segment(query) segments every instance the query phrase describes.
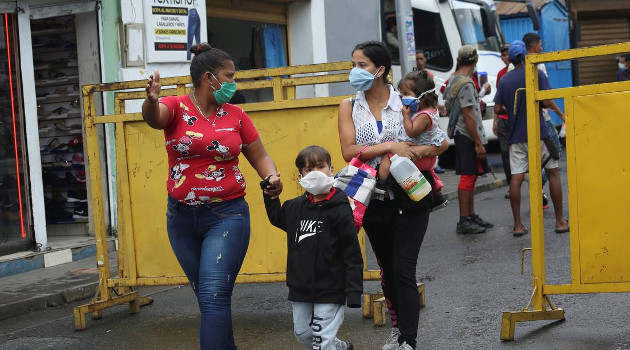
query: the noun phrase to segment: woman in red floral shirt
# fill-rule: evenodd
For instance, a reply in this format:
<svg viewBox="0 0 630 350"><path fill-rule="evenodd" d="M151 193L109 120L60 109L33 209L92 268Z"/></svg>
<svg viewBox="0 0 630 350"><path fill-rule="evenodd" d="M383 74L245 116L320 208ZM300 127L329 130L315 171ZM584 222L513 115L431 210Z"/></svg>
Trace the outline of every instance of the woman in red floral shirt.
<svg viewBox="0 0 630 350"><path fill-rule="evenodd" d="M158 70L149 79L146 88L147 97L142 107L143 118L153 128L163 130L170 171L166 183L168 193L167 228L171 246L197 297L201 314L200 337L201 349L236 349L233 336L231 314L231 298L233 286L247 251L250 235L250 221L248 205L244 199L246 184L238 165L241 152L262 178L269 181L265 193L277 198L283 188L274 163L266 151L250 118L241 108L227 103L237 89L234 80L235 67L230 55L203 42L189 50L195 55L190 68L194 91L190 95L159 97L161 86Z"/></svg>

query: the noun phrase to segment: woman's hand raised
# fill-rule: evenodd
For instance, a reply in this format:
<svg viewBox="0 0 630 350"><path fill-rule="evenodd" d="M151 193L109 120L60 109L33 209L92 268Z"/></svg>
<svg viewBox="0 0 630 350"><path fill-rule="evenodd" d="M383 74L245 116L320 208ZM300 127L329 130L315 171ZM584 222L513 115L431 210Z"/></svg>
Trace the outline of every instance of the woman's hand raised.
<svg viewBox="0 0 630 350"><path fill-rule="evenodd" d="M154 102L158 100L161 89L160 74L158 70L154 70L154 74L150 75L145 89L146 90L147 98L150 102Z"/></svg>

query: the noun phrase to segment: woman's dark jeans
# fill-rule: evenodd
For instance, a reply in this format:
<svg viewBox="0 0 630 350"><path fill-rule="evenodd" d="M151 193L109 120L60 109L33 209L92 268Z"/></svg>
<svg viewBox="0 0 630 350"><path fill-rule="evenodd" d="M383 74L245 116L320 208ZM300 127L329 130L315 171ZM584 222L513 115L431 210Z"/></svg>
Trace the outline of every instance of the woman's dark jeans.
<svg viewBox="0 0 630 350"><path fill-rule="evenodd" d="M224 202L195 206L190 206L180 203L169 196L167 210L167 229L171 246L197 297L201 314L200 339L201 350L236 349L233 335L231 313L231 298L235 280L243 262L248 247L250 235L250 219L249 208L244 198L240 198Z"/></svg>
<svg viewBox="0 0 630 350"><path fill-rule="evenodd" d="M388 304L393 324L398 326L401 333L399 343L405 341L415 349L419 318L420 298L416 282L416 268L419 252L428 224L430 211L429 206L413 210L402 209L392 200L381 201L374 199L370 203L365 213L363 225L382 271L382 282L384 295L389 302Z"/></svg>

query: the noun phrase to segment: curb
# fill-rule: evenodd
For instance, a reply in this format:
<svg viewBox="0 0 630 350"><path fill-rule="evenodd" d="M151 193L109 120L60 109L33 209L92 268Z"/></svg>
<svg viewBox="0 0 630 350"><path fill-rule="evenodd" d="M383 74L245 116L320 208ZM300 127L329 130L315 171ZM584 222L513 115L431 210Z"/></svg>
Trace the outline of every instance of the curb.
<svg viewBox="0 0 630 350"><path fill-rule="evenodd" d="M59 265L95 256L96 254L96 246L94 242L90 244L69 248L50 250L51 251L35 252L26 256L4 261L0 261L0 278L45 268ZM112 252L117 251L117 243L115 238L107 241L108 252Z"/></svg>
<svg viewBox="0 0 630 350"><path fill-rule="evenodd" d="M86 284L66 289L52 294L40 296L0 306L0 321L25 314L35 311L40 311L50 307L61 306L73 302L88 299L94 296L99 282L93 282Z"/></svg>

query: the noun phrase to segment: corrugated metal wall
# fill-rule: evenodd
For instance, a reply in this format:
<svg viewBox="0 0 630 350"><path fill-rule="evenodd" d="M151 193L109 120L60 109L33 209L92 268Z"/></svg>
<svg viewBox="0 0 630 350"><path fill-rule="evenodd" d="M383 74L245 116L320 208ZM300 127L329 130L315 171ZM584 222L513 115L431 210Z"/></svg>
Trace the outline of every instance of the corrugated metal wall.
<svg viewBox="0 0 630 350"><path fill-rule="evenodd" d="M589 20L581 20L579 24L579 36L578 47L585 47L623 42L630 41L630 23L627 17L625 18L593 19ZM578 64L578 77L580 85L595 84L616 81L617 64L615 55L608 55L581 59Z"/></svg>
<svg viewBox="0 0 630 350"><path fill-rule="evenodd" d="M500 22L506 41L509 43L515 40L521 40L524 34L530 32L534 32L533 25L530 17L515 17L510 18L501 18Z"/></svg>

